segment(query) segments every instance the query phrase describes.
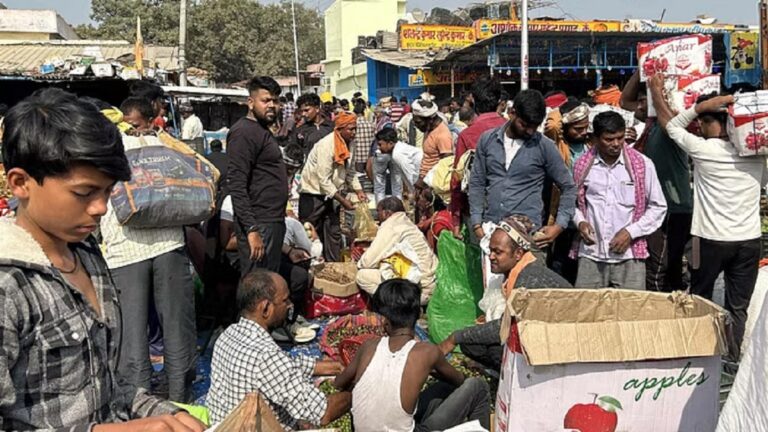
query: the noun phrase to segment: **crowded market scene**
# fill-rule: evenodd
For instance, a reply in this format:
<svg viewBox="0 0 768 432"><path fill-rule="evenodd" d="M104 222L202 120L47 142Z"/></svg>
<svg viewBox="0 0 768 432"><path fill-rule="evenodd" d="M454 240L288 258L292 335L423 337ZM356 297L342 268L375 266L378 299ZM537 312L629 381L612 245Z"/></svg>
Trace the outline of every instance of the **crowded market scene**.
<svg viewBox="0 0 768 432"><path fill-rule="evenodd" d="M0 11L0 431L113 432L442 431L465 432L768 432L768 70L768 0L649 2L546 0L339 0L254 2L249 0L3 0Z"/></svg>

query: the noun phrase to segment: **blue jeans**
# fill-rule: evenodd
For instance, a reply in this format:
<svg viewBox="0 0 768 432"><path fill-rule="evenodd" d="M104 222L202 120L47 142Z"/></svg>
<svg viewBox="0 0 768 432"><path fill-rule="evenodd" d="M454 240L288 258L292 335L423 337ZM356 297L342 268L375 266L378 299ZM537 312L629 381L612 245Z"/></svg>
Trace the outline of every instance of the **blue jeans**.
<svg viewBox="0 0 768 432"><path fill-rule="evenodd" d="M377 153L374 157L373 165L374 179L374 191L375 199L377 203L386 197L387 170L389 169L391 185L391 194L396 197L402 199L403 193L403 182L401 170L393 163L391 154L387 154Z"/></svg>

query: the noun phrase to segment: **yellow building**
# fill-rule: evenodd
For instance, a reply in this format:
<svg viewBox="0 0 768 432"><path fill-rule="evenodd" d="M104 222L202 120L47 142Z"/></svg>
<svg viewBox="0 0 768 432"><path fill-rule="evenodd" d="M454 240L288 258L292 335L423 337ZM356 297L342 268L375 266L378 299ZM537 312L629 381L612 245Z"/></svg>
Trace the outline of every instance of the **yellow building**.
<svg viewBox="0 0 768 432"><path fill-rule="evenodd" d="M336 0L325 12L325 24L326 58L323 62L325 64L326 90L337 97L350 99L355 92L367 93L367 66L365 61L352 64L352 49L358 46L358 36L374 36L378 30L395 32L397 28L397 21L405 16L406 10L406 0Z"/></svg>
<svg viewBox="0 0 768 432"><path fill-rule="evenodd" d="M79 39L75 31L62 17L52 10L38 10L8 9L0 2L0 40L13 40L36 41L59 40L75 40Z"/></svg>

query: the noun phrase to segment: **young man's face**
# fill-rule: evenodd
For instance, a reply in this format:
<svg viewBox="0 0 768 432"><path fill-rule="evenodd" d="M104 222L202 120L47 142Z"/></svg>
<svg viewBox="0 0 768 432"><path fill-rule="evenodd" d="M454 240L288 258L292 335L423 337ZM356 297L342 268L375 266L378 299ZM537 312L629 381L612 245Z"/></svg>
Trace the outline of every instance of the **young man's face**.
<svg viewBox="0 0 768 432"><path fill-rule="evenodd" d="M414 122L414 126L419 130L424 133L426 133L430 131L434 122L435 117L430 117L426 118L424 117L414 116L412 120Z"/></svg>
<svg viewBox="0 0 768 432"><path fill-rule="evenodd" d="M513 242L503 230L498 229L493 234L491 238L489 247L490 251L489 257L491 272L495 274L508 274L518 263L522 256L522 249L513 247Z"/></svg>
<svg viewBox="0 0 768 432"><path fill-rule="evenodd" d="M623 130L618 132L604 132L599 135L594 137L594 142L600 155L605 159L615 159L620 155L624 144L626 131Z"/></svg>
<svg viewBox="0 0 768 432"><path fill-rule="evenodd" d="M303 104L299 109L303 117L309 122L315 122L317 118L319 111L319 107L314 106L306 104Z"/></svg>
<svg viewBox="0 0 768 432"><path fill-rule="evenodd" d="M565 135L566 141L570 144L582 144L586 142L588 133L589 125L589 119L585 118L584 120L570 124L565 127Z"/></svg>
<svg viewBox="0 0 768 432"><path fill-rule="evenodd" d="M13 193L21 202L20 217L26 218L50 236L71 243L80 242L97 229L101 218L107 212L107 205L115 180L90 165L77 165L71 169L67 175L54 177L46 177L41 185L21 169L13 169L8 172L9 183Z"/></svg>
<svg viewBox="0 0 768 432"><path fill-rule="evenodd" d="M637 107L635 110L634 115L637 120L644 123L647 119L648 101L646 94L641 93L637 99Z"/></svg>
<svg viewBox="0 0 768 432"><path fill-rule="evenodd" d="M132 110L124 114L124 121L131 125L135 129L139 132L150 131L152 127L151 120L144 117L138 110Z"/></svg>
<svg viewBox="0 0 768 432"><path fill-rule="evenodd" d="M391 154L395 146L395 143L390 142L383 140L378 140L378 147L382 154Z"/></svg>
<svg viewBox="0 0 768 432"><path fill-rule="evenodd" d="M459 110L461 107L458 101L452 101L450 104L450 112L454 113L459 111Z"/></svg>
<svg viewBox="0 0 768 432"><path fill-rule="evenodd" d="M526 140L531 138L535 133L538 127L538 125L528 123L524 121L521 117L517 115L513 108L510 112L510 117L511 129L513 133L515 138L520 139Z"/></svg>
<svg viewBox="0 0 768 432"><path fill-rule="evenodd" d="M266 89L258 89L257 91L251 92L248 101L249 110L257 120L270 124L275 121L277 113L277 97Z"/></svg>

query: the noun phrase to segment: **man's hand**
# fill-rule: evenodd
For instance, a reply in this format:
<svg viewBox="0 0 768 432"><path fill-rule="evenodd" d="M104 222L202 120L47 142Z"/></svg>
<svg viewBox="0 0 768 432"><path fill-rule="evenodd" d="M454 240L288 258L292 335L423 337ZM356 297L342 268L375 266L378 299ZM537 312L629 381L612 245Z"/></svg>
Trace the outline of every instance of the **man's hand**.
<svg viewBox="0 0 768 432"><path fill-rule="evenodd" d="M362 202L367 203L369 200L367 195L364 191L360 190L356 191L355 191L357 198L360 201L358 202Z"/></svg>
<svg viewBox="0 0 768 432"><path fill-rule="evenodd" d="M557 237L563 232L563 228L557 224L543 227L534 235L534 239L537 247L542 248L554 242Z"/></svg>
<svg viewBox="0 0 768 432"><path fill-rule="evenodd" d="M95 432L202 432L207 428L203 424L185 412L180 412L174 415L166 415L133 420L123 423L107 424L95 425L92 430Z"/></svg>
<svg viewBox="0 0 768 432"><path fill-rule="evenodd" d="M463 236L461 233L461 226L454 226L452 230L453 235L456 239L463 240Z"/></svg>
<svg viewBox="0 0 768 432"><path fill-rule="evenodd" d="M455 348L457 344L455 340L454 334L452 334L438 345L438 347L445 356L452 352Z"/></svg>
<svg viewBox="0 0 768 432"><path fill-rule="evenodd" d="M609 248L611 252L618 254L624 254L631 244L632 238L628 231L626 229L622 229L616 234L609 244Z"/></svg>
<svg viewBox="0 0 768 432"><path fill-rule="evenodd" d="M627 129L626 127L625 138L625 142L629 143L633 143L637 141L638 135L637 137L637 132L634 127L628 127Z"/></svg>
<svg viewBox="0 0 768 432"><path fill-rule="evenodd" d="M587 222L581 222L578 227L578 229L583 241L588 245L592 245L596 242L595 233L593 227Z"/></svg>
<svg viewBox="0 0 768 432"><path fill-rule="evenodd" d="M655 100L656 95L663 95L664 85L665 81L664 80L664 74L658 73L648 79L647 85L652 94Z"/></svg>
<svg viewBox="0 0 768 432"><path fill-rule="evenodd" d="M260 261L264 257L265 253L265 247L261 236L258 232L254 231L248 233L247 238L250 250L250 259L253 261Z"/></svg>
<svg viewBox="0 0 768 432"><path fill-rule="evenodd" d="M708 112L719 112L723 111L725 107L734 103L736 99L731 95L727 95L725 96L718 96L700 103L696 105L695 110L697 114Z"/></svg>
<svg viewBox="0 0 768 432"><path fill-rule="evenodd" d="M479 226L474 227L473 232L474 230L475 235L479 241L485 237L485 233L481 225L477 225Z"/></svg>
<svg viewBox="0 0 768 432"><path fill-rule="evenodd" d="M310 254L306 251L302 249L296 248L292 248L289 253L288 256L292 263L297 263L302 262L311 259Z"/></svg>
<svg viewBox="0 0 768 432"><path fill-rule="evenodd" d="M321 360L316 362L314 373L315 376L335 376L340 374L343 372L344 368L342 364L338 362L334 361L327 361Z"/></svg>
<svg viewBox="0 0 768 432"><path fill-rule="evenodd" d="M338 200L342 207L349 211L353 211L356 207L354 203L353 203L348 199L344 197L340 197Z"/></svg>

